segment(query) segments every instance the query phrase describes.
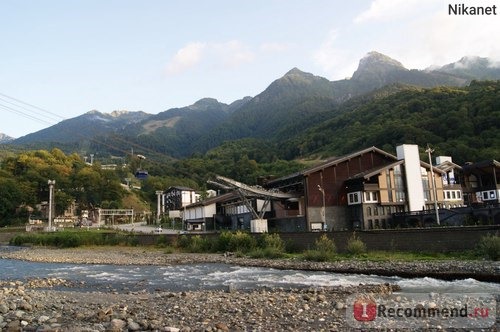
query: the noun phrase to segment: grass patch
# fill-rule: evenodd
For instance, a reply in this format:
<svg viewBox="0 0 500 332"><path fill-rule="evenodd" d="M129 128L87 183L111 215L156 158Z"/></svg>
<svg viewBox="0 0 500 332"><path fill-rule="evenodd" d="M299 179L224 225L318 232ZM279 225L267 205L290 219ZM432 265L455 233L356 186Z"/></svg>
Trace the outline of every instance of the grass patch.
<svg viewBox="0 0 500 332"><path fill-rule="evenodd" d="M336 257L339 259L352 260L352 259L364 261L379 261L383 262L388 261L404 261L408 262L413 261L430 261L453 260L475 260L479 258L474 251L468 251L453 253L418 252L389 251L369 251L353 257L351 254L340 254Z"/></svg>
<svg viewBox="0 0 500 332"><path fill-rule="evenodd" d="M11 239L9 244L19 246L28 244L42 246L49 246L63 248L79 247L80 246L129 245L134 246L138 245L138 241L136 237L132 235L114 232L93 230L65 230L61 231L46 233L26 233L17 235Z"/></svg>

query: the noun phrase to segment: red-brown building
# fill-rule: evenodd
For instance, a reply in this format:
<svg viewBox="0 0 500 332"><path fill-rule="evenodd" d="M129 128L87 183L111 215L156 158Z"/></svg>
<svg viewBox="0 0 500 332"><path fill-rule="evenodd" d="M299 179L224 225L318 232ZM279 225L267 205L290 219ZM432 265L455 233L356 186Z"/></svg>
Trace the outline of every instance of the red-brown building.
<svg viewBox="0 0 500 332"><path fill-rule="evenodd" d="M309 230L375 229L391 227L393 214L400 212L426 212L430 219L425 222L436 222L432 213L427 212L437 206L441 207L445 205L444 184L443 180L451 169L442 170L436 167L431 168L430 164L420 161L418 145L403 145L398 147L396 156L375 147L372 147L343 156L331 159L306 170L268 183L268 187L276 188L282 191L300 193L301 198L297 200L299 206L294 209L304 214ZM463 201L460 192L455 204L462 207ZM276 203L272 208L277 209Z"/></svg>

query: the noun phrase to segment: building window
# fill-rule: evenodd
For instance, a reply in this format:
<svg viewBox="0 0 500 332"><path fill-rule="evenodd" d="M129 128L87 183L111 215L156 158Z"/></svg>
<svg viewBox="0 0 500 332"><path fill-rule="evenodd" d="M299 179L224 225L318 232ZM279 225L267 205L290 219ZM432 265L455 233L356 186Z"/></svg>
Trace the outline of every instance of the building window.
<svg viewBox="0 0 500 332"><path fill-rule="evenodd" d="M372 216L372 208L371 207L367 207L367 216Z"/></svg>
<svg viewBox="0 0 500 332"><path fill-rule="evenodd" d="M371 191L368 191L364 193L365 198L365 202L370 203L368 202L374 203L378 202L378 192L374 191L370 192Z"/></svg>
<svg viewBox="0 0 500 332"><path fill-rule="evenodd" d="M360 204L361 202L361 192L353 192L348 194L348 204L351 205L356 204Z"/></svg>
<svg viewBox="0 0 500 332"><path fill-rule="evenodd" d="M445 200L461 200L462 196L462 194L460 190L445 190L444 193Z"/></svg>
<svg viewBox="0 0 500 332"><path fill-rule="evenodd" d="M392 188L390 172L389 169L386 173L386 180L387 184L388 198L389 202L392 202L393 200Z"/></svg>
<svg viewBox="0 0 500 332"><path fill-rule="evenodd" d="M431 200L429 183L427 175L422 175L422 182L423 186L424 198L425 201L429 201Z"/></svg>
<svg viewBox="0 0 500 332"><path fill-rule="evenodd" d="M403 176L403 170L402 170L400 165L398 165L394 167L395 188L396 190L396 202L402 202L406 201L405 188Z"/></svg>

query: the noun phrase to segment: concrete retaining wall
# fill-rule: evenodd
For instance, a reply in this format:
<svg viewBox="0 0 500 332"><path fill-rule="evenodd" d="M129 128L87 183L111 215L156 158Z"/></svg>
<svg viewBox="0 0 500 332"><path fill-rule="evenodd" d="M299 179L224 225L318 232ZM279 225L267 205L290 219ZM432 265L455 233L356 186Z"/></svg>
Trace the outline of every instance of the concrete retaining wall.
<svg viewBox="0 0 500 332"><path fill-rule="evenodd" d="M500 235L500 226L497 225L493 226L456 227L442 228L405 229L395 230L382 230L360 231L355 233L366 245L369 250L437 252L457 252L467 250L475 249L479 241L483 236L492 235ZM344 252L349 238L353 235L353 231L339 231L337 232L316 232L282 233L280 235L283 240L287 243L287 247L300 251L313 248L316 240L324 234L333 239L339 252ZM171 243L177 239L178 235L140 235L138 239L140 244L153 244L157 243L159 237L164 237L163 241L166 243ZM218 234L211 234L201 235L204 236L216 237ZM186 236L192 236L190 233Z"/></svg>
<svg viewBox="0 0 500 332"><path fill-rule="evenodd" d="M482 226L435 228L384 230L357 231L356 235L364 242L369 250L386 250L436 252L457 252L476 248L479 241L483 236L492 235L500 236L500 225ZM352 236L353 231L339 231L337 232L312 232L280 233L281 238L287 243L287 247L300 251L313 248L315 242L321 235L325 234L334 240L339 252L345 252L348 239ZM138 245L155 245L159 243L171 244L175 242L179 236L174 234L136 234L135 237ZM7 244L16 233L0 233L0 244ZM201 234L201 236L218 237L217 233ZM188 237L195 234L187 234Z"/></svg>

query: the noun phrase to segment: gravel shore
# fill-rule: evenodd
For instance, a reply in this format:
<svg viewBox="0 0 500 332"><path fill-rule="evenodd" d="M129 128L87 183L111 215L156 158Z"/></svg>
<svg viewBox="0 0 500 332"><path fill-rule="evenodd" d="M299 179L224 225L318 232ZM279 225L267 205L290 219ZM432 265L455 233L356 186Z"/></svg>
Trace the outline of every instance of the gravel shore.
<svg viewBox="0 0 500 332"><path fill-rule="evenodd" d="M230 289L180 292L148 291L120 293L114 292L82 292L60 290L70 285L67 280L54 278L19 281L0 282L0 328L4 331L307 331L329 331L348 330L345 314L347 297L351 294L383 294L399 290L395 285L366 285L343 287L327 287L303 289L261 289L250 291L242 291ZM105 247L65 249L33 248L0 252L0 257L41 262L55 262L97 264L142 265L161 265L217 262L251 266L261 266L285 269L319 270L354 273L380 270L395 275L411 271L417 273L465 273L472 277L476 275L489 275L498 279L499 265L494 262L471 262L455 261L398 263L341 261L329 263L317 263L292 260L258 260L218 254L165 254L163 250L154 248L129 247L125 248Z"/></svg>

